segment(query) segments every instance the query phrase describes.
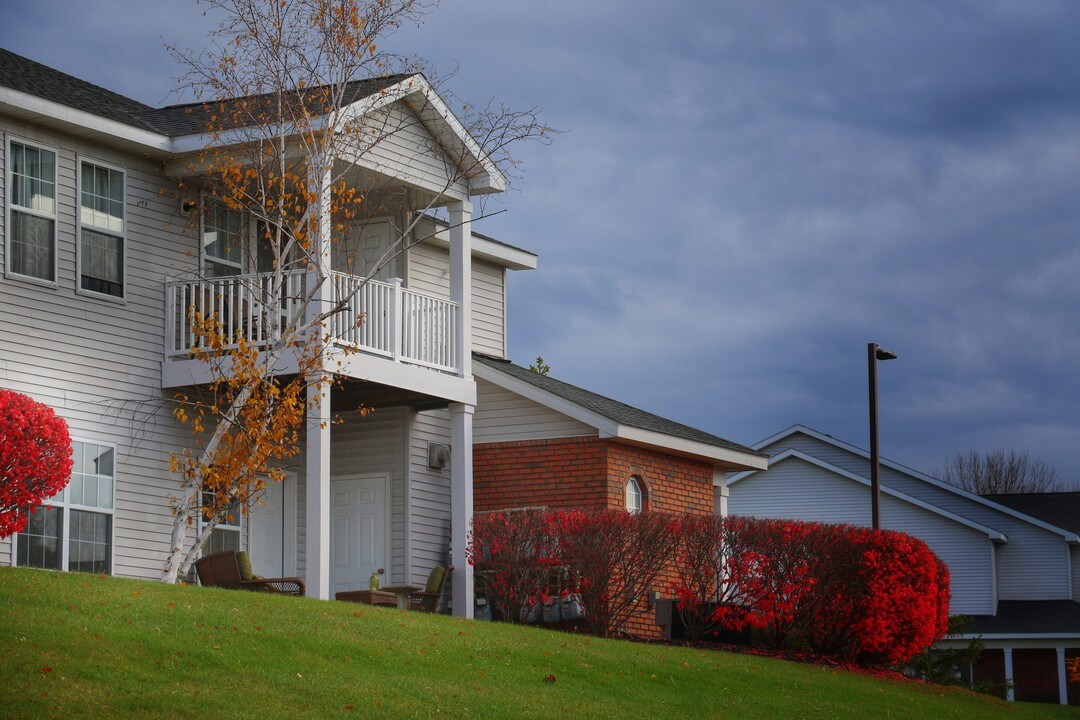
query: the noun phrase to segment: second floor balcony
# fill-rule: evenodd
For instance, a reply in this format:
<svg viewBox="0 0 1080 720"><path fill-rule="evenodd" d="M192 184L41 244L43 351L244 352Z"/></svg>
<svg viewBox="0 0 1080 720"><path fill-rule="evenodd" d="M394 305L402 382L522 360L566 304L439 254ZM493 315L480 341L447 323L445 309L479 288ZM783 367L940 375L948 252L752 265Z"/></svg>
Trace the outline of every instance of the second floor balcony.
<svg viewBox="0 0 1080 720"><path fill-rule="evenodd" d="M403 287L401 280L365 280L360 276L334 271L330 277L330 307L340 306L329 324L334 350L346 356L358 355L454 377L460 373L458 303ZM234 347L242 338L259 348L278 342L305 305L307 275L302 271L282 273L279 288L273 273L250 274L171 281L166 282L165 386L197 383L200 379L194 368L188 368L188 375L167 372L198 361L192 359L193 352L205 346L206 338L195 329L196 316L216 319L227 347ZM362 363L344 363L344 374L354 375L350 367L364 368Z"/></svg>

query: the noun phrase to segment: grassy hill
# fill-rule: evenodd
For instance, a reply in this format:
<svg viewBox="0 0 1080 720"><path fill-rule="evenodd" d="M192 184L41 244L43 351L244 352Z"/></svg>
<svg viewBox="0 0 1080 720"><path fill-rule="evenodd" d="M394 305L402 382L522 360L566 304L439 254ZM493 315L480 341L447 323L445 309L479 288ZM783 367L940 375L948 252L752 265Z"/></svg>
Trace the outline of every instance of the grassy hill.
<svg viewBox="0 0 1080 720"><path fill-rule="evenodd" d="M1076 716L1069 708L1005 703L953 689L887 680L820 667L725 653L600 640L536 629L465 621L382 608L91 576L0 568L0 717L150 717L375 718L683 718L1035 718Z"/></svg>

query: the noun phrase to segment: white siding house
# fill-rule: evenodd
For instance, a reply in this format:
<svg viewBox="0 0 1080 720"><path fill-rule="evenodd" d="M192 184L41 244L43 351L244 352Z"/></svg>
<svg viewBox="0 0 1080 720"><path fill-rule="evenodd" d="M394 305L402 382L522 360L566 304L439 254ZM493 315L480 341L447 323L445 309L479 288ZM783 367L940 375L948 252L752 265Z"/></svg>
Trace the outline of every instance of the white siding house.
<svg viewBox="0 0 1080 720"><path fill-rule="evenodd" d="M1006 677L1012 679L1012 647L1052 650L1060 657L1059 672L1063 678L1065 650L1080 646L1080 586L1076 581L1080 536L1070 523L1054 524L1001 495L988 500L884 458L881 462L881 526L921 538L949 566L951 578L951 613L975 616L977 628L983 627L988 649L1007 654ZM797 424L753 446L770 457L768 470L738 473L727 478L729 514L870 525L870 468L868 452L815 430Z"/></svg>
<svg viewBox="0 0 1080 720"><path fill-rule="evenodd" d="M160 577L172 524L170 499L180 484L169 472L169 456L192 445L192 437L172 419L170 400L178 389L208 381L205 367L189 356L186 308L197 292L227 297L242 277L258 283L257 252L221 258L204 248L211 221L187 160L202 148L197 119L182 109L149 107L0 49L0 384L51 406L68 423L76 443L77 479L26 532L0 542L0 563L100 571L147 580ZM327 599L335 589L363 587L373 567L383 567L386 582L423 582L432 567L452 562L460 569L452 575L455 613L472 614L471 573L464 557L472 504L471 452L476 386L471 370L471 350L506 355L506 270L535 268L536 255L471 232L472 196L502 191L504 179L463 130L422 75L361 82L353 107L364 121L396 130L363 157L340 156L338 163L355 167L344 176L398 199L355 225L358 253L330 252L334 293L350 289L385 249L391 223L401 228L432 200L450 220L420 219L408 250L377 273L366 290L348 302L352 317L366 315L360 332L345 322L326 366L343 380L329 400L342 423L308 428L301 455L286 462L287 480L234 527L222 527L215 542L250 549L256 567L305 576L309 594ZM351 523L373 523L363 535L374 539L361 549L341 544ZM447 465L428 466L431 443L452 447ZM207 280L199 265L233 264L228 277ZM453 156L477 169L447 179ZM364 418L347 410L367 401L377 409Z"/></svg>

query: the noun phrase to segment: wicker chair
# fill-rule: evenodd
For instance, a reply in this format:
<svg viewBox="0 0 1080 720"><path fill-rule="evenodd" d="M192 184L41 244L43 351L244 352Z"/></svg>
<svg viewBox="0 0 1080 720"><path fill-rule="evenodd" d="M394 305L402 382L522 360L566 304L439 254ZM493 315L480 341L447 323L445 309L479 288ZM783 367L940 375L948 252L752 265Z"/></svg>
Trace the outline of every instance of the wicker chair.
<svg viewBox="0 0 1080 720"><path fill-rule="evenodd" d="M440 566L433 568L429 576L425 589L421 592L410 594L408 609L431 613L438 612L443 589L446 581L453 569L453 565L446 569Z"/></svg>
<svg viewBox="0 0 1080 720"><path fill-rule="evenodd" d="M250 574L250 562L247 558L247 554L229 550L211 554L202 558L196 562L196 570L201 584L205 586L215 586L225 588L298 596L305 596L305 582L297 577L273 578L262 578ZM242 572L241 564L246 566L247 572ZM247 579L243 578L245 574L251 575Z"/></svg>

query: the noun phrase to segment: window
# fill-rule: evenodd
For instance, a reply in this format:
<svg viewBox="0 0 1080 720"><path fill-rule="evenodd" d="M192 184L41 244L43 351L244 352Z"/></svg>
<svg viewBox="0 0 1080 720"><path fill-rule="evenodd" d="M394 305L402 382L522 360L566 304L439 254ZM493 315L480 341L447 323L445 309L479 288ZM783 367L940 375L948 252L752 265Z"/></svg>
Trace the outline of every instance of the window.
<svg viewBox="0 0 1080 720"><path fill-rule="evenodd" d="M86 442L72 441L74 464L70 484L30 515L27 527L16 535L15 548L16 564L20 566L110 574L111 568L115 476L114 467L115 449L110 446Z"/></svg>
<svg viewBox="0 0 1080 720"><path fill-rule="evenodd" d="M125 197L124 192L125 179L122 171L85 161L81 163L80 180L80 211L81 241L79 258L80 270L80 288L86 291L123 298L124 266Z"/></svg>
<svg viewBox="0 0 1080 720"><path fill-rule="evenodd" d="M235 504L230 510L229 516L218 523L212 531L203 551L204 555L227 550L239 551L241 547L241 526L242 512L239 504ZM213 503L214 493L203 489L202 495L204 506Z"/></svg>
<svg viewBox="0 0 1080 720"><path fill-rule="evenodd" d="M9 194L8 271L13 274L50 282L56 281L56 152L12 140L8 146Z"/></svg>
<svg viewBox="0 0 1080 720"><path fill-rule="evenodd" d="M216 277L242 274L244 270L246 235L246 225L244 216L241 211L229 209L219 203L207 200L204 204L202 235L203 270L208 277Z"/></svg>
<svg viewBox="0 0 1080 720"><path fill-rule="evenodd" d="M643 494L640 479L636 476L632 476L628 481L625 488L626 502L626 508L632 515L641 512L643 505Z"/></svg>

